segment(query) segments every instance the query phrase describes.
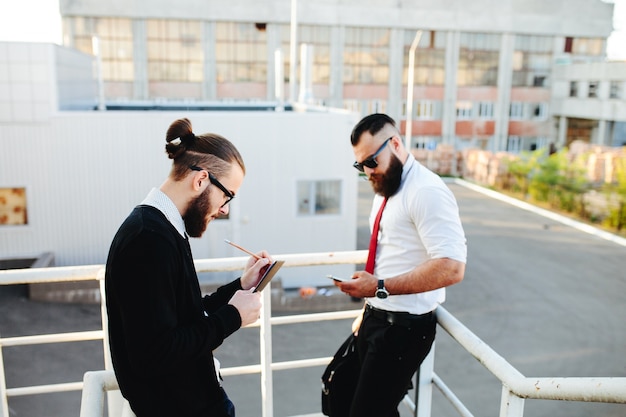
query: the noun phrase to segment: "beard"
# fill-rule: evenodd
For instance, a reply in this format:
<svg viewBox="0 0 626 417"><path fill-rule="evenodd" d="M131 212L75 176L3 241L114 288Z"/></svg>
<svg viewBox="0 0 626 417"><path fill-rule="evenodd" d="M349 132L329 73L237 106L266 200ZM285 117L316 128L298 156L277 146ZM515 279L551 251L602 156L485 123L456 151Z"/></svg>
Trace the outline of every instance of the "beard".
<svg viewBox="0 0 626 417"><path fill-rule="evenodd" d="M197 238L202 236L208 225L209 214L211 211L211 207L209 199L210 187L207 187L201 194L190 202L184 215L183 218L187 234L191 237Z"/></svg>
<svg viewBox="0 0 626 417"><path fill-rule="evenodd" d="M398 190L400 186L402 177L403 167L402 163L396 156L392 154L388 168L383 174L372 174L369 178L369 180L375 193L387 198L393 196Z"/></svg>

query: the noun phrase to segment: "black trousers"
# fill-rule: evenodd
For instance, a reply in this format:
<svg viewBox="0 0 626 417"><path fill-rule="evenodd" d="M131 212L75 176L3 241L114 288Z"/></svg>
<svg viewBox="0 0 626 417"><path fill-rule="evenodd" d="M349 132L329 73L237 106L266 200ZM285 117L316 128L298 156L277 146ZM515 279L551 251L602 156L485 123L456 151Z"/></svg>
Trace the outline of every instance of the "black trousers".
<svg viewBox="0 0 626 417"><path fill-rule="evenodd" d="M359 381L350 408L350 417L399 417L398 406L410 386L412 377L430 351L436 332L436 320L433 312L419 316L405 314L387 314L382 310L371 309L367 307L358 333L357 348L361 365Z"/></svg>
<svg viewBox="0 0 626 417"><path fill-rule="evenodd" d="M214 414L215 416L230 417L235 417L235 409L234 405L224 390L220 387L223 397L221 406L217 408L219 409L218 413Z"/></svg>

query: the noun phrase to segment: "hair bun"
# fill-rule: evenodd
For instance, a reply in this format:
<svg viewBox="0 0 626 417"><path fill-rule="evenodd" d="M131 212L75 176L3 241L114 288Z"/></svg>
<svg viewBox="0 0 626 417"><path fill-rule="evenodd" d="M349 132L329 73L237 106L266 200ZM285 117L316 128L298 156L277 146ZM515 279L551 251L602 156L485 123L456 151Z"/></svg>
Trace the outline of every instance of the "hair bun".
<svg viewBox="0 0 626 417"><path fill-rule="evenodd" d="M180 140L182 144L186 147L188 147L193 144L196 140L196 135L192 132L189 133L181 136L180 135Z"/></svg>

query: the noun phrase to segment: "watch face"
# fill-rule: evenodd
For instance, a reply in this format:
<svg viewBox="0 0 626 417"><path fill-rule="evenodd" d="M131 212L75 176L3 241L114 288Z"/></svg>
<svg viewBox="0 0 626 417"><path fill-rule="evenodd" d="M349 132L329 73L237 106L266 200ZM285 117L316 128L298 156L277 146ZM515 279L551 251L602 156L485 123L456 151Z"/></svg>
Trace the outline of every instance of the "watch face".
<svg viewBox="0 0 626 417"><path fill-rule="evenodd" d="M388 292L383 289L380 289L376 291L376 297L382 299L384 299L388 297Z"/></svg>

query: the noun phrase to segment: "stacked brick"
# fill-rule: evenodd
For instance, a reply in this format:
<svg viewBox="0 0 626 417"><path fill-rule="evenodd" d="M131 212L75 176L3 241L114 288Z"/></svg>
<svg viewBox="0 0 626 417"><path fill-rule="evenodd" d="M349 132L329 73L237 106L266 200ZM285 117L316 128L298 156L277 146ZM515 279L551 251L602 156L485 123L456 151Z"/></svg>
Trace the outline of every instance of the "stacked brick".
<svg viewBox="0 0 626 417"><path fill-rule="evenodd" d="M504 152L495 153L479 149L465 149L461 151L456 151L453 146L440 144L435 150L420 149L412 149L412 153L418 161L431 170L443 176L459 176L472 181L490 186L501 185L508 179L507 166L507 160L514 159L516 155ZM616 148L593 145L579 141L574 141L568 148L568 154L571 161L581 158L585 163L586 175L592 183L612 183L617 182L617 166L620 160L626 160L626 148Z"/></svg>
<svg viewBox="0 0 626 417"><path fill-rule="evenodd" d="M418 161L429 169L443 176L457 176L459 169L459 163L462 159L460 153L454 149L453 145L440 144L433 150L429 150L421 148L412 149L412 153L416 159Z"/></svg>
<svg viewBox="0 0 626 417"><path fill-rule="evenodd" d="M572 160L582 157L587 161L586 166L586 170L587 176L592 183L612 183L617 182L617 166L620 160L626 159L626 147L616 148L589 144L581 141L573 141L569 147L569 153Z"/></svg>

